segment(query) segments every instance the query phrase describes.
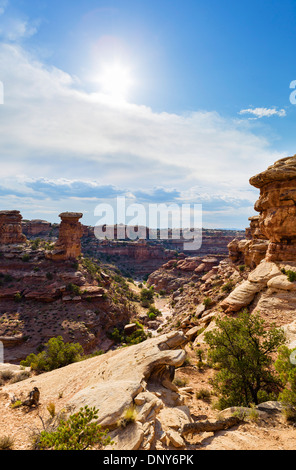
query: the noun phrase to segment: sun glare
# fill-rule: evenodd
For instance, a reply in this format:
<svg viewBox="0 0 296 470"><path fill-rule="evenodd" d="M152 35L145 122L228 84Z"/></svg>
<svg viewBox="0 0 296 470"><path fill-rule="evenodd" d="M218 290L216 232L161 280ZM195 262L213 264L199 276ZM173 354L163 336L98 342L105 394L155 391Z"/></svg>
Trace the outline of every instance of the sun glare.
<svg viewBox="0 0 296 470"><path fill-rule="evenodd" d="M126 100L128 96L132 82L129 70L121 65L117 64L110 65L103 67L98 79L103 93L120 100Z"/></svg>

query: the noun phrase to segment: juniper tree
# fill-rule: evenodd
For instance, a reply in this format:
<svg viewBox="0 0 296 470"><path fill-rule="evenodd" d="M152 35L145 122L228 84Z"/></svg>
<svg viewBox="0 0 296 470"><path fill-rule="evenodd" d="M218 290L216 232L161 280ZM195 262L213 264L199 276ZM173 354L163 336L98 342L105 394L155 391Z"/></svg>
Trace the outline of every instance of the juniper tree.
<svg viewBox="0 0 296 470"><path fill-rule="evenodd" d="M248 406L252 403L256 405L261 401L267 398L270 393L279 391L280 381L272 367L273 362L272 355L284 341L284 332L274 326L266 330L264 320L257 314L250 314L246 309L235 318L220 318L215 321L218 328L205 334L206 341L210 347L208 356L209 362L216 365L218 370L212 381L214 389L220 397L219 402L221 409L230 406Z"/></svg>

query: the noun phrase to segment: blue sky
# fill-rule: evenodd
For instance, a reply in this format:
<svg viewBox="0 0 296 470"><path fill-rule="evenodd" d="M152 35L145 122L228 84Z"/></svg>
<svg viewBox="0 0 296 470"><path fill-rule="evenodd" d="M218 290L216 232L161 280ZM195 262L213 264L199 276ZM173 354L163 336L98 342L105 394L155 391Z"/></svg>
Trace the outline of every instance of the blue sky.
<svg viewBox="0 0 296 470"><path fill-rule="evenodd" d="M4 209L19 209L25 219L41 218L57 222L59 213L66 210L83 211L83 223L96 224L95 207L102 202L113 204L116 196L125 196L130 203L203 204L203 225L212 228L245 228L248 224L248 217L254 214L253 206L259 191L249 186L249 178L277 160L296 153L295 131L296 105L290 102L290 83L296 79L296 4L294 0L183 0L87 0L83 1L73 0L0 0L0 79L4 87L4 104L0 106L0 206Z"/></svg>

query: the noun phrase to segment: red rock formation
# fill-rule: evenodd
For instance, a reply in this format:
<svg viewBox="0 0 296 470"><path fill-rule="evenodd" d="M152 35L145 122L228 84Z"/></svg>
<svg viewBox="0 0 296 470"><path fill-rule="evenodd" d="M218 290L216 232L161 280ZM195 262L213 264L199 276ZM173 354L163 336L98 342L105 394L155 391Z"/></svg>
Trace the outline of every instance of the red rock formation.
<svg viewBox="0 0 296 470"><path fill-rule="evenodd" d="M266 170L250 179L250 184L260 189L260 196L254 207L260 213L259 220L259 231L270 241L266 255L266 261L288 261L295 260L296 252L296 154L295 156L282 159L276 162Z"/></svg>
<svg viewBox="0 0 296 470"><path fill-rule="evenodd" d="M32 220L28 221L23 221L22 224L23 229L23 233L28 236L32 236L45 235L49 233L51 229L51 223L44 220Z"/></svg>
<svg viewBox="0 0 296 470"><path fill-rule="evenodd" d="M22 217L19 211L13 210L15 211L0 211L0 244L7 245L22 243L26 242L26 238L22 231L22 227L21 220L22 222Z"/></svg>
<svg viewBox="0 0 296 470"><path fill-rule="evenodd" d="M63 260L76 259L81 253L81 242L80 240L83 234L83 229L82 224L78 221L83 215L82 213L66 212L59 215L62 221L60 225L59 234L59 238L56 244L53 252L47 254L48 259L57 260Z"/></svg>

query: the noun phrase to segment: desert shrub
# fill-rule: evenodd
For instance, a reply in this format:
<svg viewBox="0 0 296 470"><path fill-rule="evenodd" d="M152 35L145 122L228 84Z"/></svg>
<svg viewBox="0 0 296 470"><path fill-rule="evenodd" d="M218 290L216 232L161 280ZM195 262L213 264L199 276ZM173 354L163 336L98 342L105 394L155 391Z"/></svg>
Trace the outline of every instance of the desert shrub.
<svg viewBox="0 0 296 470"><path fill-rule="evenodd" d="M45 349L37 355L31 353L25 360L21 361L21 365L31 367L31 369L40 372L49 371L63 367L71 363L79 361L83 352L82 346L78 343L64 343L63 339L60 335L56 338L51 338L45 345Z"/></svg>
<svg viewBox="0 0 296 470"><path fill-rule="evenodd" d="M52 418L54 418L56 414L55 404L52 402L50 402L47 406L47 410Z"/></svg>
<svg viewBox="0 0 296 470"><path fill-rule="evenodd" d="M101 426L96 421L98 418L98 411L95 407L91 408L85 406L84 408L80 408L80 411L72 415L66 420L61 420L56 430L49 432L45 430L41 432L38 447L42 450L50 449L53 450L85 450L96 445L103 447L112 442L108 434L108 430L102 431Z"/></svg>
<svg viewBox="0 0 296 470"><path fill-rule="evenodd" d="M12 403L10 405L11 408L14 409L18 408L22 406L22 402L21 400L17 400Z"/></svg>
<svg viewBox="0 0 296 470"><path fill-rule="evenodd" d="M209 401L211 396L211 392L208 389L202 388L196 392L196 398L201 400L208 401Z"/></svg>
<svg viewBox="0 0 296 470"><path fill-rule="evenodd" d="M206 297L205 299L204 297L203 303L206 307L210 306L212 303L212 299L208 297Z"/></svg>
<svg viewBox="0 0 296 470"><path fill-rule="evenodd" d="M8 381L11 380L14 374L12 373L14 372L8 369L7 370L3 370L1 373L1 377L4 381Z"/></svg>
<svg viewBox="0 0 296 470"><path fill-rule="evenodd" d="M117 343L126 343L129 345L138 344L143 341L147 339L147 335L144 330L143 325L136 321L135 323L137 324L137 328L134 332L129 335L125 335L123 329L119 330L119 329L115 327L112 332L108 332L108 337Z"/></svg>
<svg viewBox="0 0 296 470"><path fill-rule="evenodd" d="M154 319L159 316L162 315L161 311L155 307L156 306L151 305L148 310L147 315L148 315L150 319Z"/></svg>
<svg viewBox="0 0 296 470"><path fill-rule="evenodd" d="M22 261L25 262L27 262L31 259L30 258L29 254L24 254L22 257Z"/></svg>
<svg viewBox="0 0 296 470"><path fill-rule="evenodd" d="M4 437L0 437L0 450L12 450L14 445L14 439L9 436L2 436Z"/></svg>
<svg viewBox="0 0 296 470"><path fill-rule="evenodd" d="M228 293L232 291L234 287L233 282L229 281L228 282L224 284L221 288L222 291L224 292L228 292Z"/></svg>
<svg viewBox="0 0 296 470"><path fill-rule="evenodd" d="M87 271L90 276L94 279L95 279L100 272L100 267L95 262L90 259L86 257L84 257L81 262L83 266ZM78 266L77 267L78 269Z"/></svg>
<svg viewBox="0 0 296 470"><path fill-rule="evenodd" d="M283 274L287 275L288 280L291 282L295 282L296 280L296 272L292 270L287 270L284 268L282 268L281 271Z"/></svg>
<svg viewBox="0 0 296 470"><path fill-rule="evenodd" d="M137 324L137 329L130 335L125 337L125 340L127 344L131 345L140 343L147 339L147 336L144 330L144 327L140 323L136 321L135 323Z"/></svg>
<svg viewBox="0 0 296 470"><path fill-rule="evenodd" d="M21 371L21 372L15 375L14 376L11 380L11 383L15 383L20 382L24 380L25 380L31 376L29 375L31 375L29 371Z"/></svg>
<svg viewBox="0 0 296 470"><path fill-rule="evenodd" d="M21 302L23 298L21 294L22 293L17 292L14 297L14 300L16 303L20 303Z"/></svg>
<svg viewBox="0 0 296 470"><path fill-rule="evenodd" d="M287 273L288 280L291 282L295 282L296 280L296 272L291 270L290 269Z"/></svg>
<svg viewBox="0 0 296 470"><path fill-rule="evenodd" d="M124 337L123 332L119 331L119 329L115 327L113 331L108 334L109 338L112 339L116 343L120 343L124 341Z"/></svg>
<svg viewBox="0 0 296 470"><path fill-rule="evenodd" d="M288 421L296 421L296 365L295 361L291 359L295 354L296 349L290 349L286 346L282 345L279 349L278 353L278 357L275 363L275 367L281 378L283 385L283 389L279 396L279 400L283 403L284 407L284 412L285 416Z"/></svg>
<svg viewBox="0 0 296 470"><path fill-rule="evenodd" d="M37 250L40 245L41 241L41 240L42 239L38 238L33 241L31 246L33 250Z"/></svg>
<svg viewBox="0 0 296 470"><path fill-rule="evenodd" d="M73 295L77 296L81 295L81 292L80 287L72 283L69 283L66 287L67 292Z"/></svg>
<svg viewBox="0 0 296 470"><path fill-rule="evenodd" d="M149 287L151 288L142 288L140 295L141 306L148 307L153 303L154 295L154 291L153 287Z"/></svg>
<svg viewBox="0 0 296 470"><path fill-rule="evenodd" d="M251 314L246 310L239 314L237 318L216 319L216 323L218 328L210 332L205 333L205 339L209 346L208 361L218 366L218 371L211 382L215 390L220 397L219 402L222 409L231 406L247 406L251 403L258 404L260 399L260 393L279 392L281 383L279 378L273 370L272 355L284 341L284 334L282 330L272 327L267 330L263 320L256 314Z"/></svg>
<svg viewBox="0 0 296 470"><path fill-rule="evenodd" d="M138 413L134 405L130 405L124 412L123 415L120 419L118 423L118 426L124 428L130 423L132 423L136 421Z"/></svg>

